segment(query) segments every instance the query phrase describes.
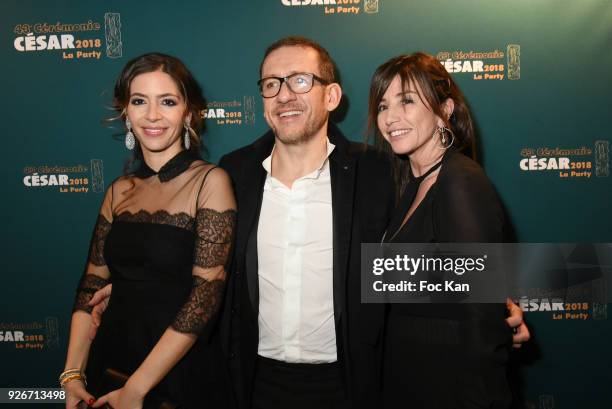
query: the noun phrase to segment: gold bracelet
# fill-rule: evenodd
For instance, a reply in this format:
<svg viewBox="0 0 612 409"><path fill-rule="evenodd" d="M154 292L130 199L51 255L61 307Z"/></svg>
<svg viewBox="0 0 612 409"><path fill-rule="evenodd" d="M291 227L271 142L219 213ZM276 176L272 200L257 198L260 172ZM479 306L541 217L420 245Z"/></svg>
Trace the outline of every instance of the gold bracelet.
<svg viewBox="0 0 612 409"><path fill-rule="evenodd" d="M60 381L70 375L77 374L81 374L81 370L77 368L72 368L74 369L70 369L66 370L59 375L59 381Z"/></svg>
<svg viewBox="0 0 612 409"><path fill-rule="evenodd" d="M60 387L62 388L68 383L75 380L82 380L82 376L79 374L74 374L66 377L60 382Z"/></svg>
<svg viewBox="0 0 612 409"><path fill-rule="evenodd" d="M79 373L71 375L65 377L65 378L60 381L60 387L62 388L68 383L72 381L77 380L83 381L84 384L87 385L85 378Z"/></svg>

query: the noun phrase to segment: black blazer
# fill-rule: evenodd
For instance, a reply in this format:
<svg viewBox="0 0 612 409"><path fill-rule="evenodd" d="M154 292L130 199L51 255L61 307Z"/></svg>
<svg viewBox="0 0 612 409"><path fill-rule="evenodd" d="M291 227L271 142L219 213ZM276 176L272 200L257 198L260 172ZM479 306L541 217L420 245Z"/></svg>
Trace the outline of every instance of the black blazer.
<svg viewBox="0 0 612 409"><path fill-rule="evenodd" d="M390 163L387 157L362 144L349 142L334 125L330 123L328 137L336 147L330 156L333 220L333 287L338 361L342 368L343 378L352 407L377 407L379 397L384 305L360 304L360 246L362 242L379 242L393 210L394 195ZM270 131L254 143L224 156L219 163L231 176L234 186L238 208L234 253L221 328L224 350L227 355L238 408L250 408L258 345L258 307L259 303L257 245L257 229L266 174L261 162L271 154L274 143L274 134Z"/></svg>

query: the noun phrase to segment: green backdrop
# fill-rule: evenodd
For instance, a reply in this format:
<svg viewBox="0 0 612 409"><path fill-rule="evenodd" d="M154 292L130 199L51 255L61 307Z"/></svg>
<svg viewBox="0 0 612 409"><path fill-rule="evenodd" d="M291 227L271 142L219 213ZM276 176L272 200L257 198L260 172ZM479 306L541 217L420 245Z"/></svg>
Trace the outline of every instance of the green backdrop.
<svg viewBox="0 0 612 409"><path fill-rule="evenodd" d="M1 84L5 94L0 103L4 131L2 169L7 184L0 205L6 221L2 229L0 307L0 386L53 387L63 366L73 294L85 262L89 239L105 187L120 174L128 154L121 139L112 138L115 131L100 122L112 114L108 107L114 79L128 59L148 51L166 52L182 59L201 82L209 103L206 139L209 160L215 162L223 154L250 142L267 130L256 85L260 60L267 44L292 33L311 37L328 49L339 68L349 109L338 125L355 141L364 138L368 83L375 68L391 56L420 50L436 55L446 64L469 100L479 129L481 162L497 188L521 242L612 242L612 221L608 208L612 198L609 158L612 55L612 3L608 0L516 0L509 3L485 0L373 0L147 1L52 1L4 0L0 21ZM589 319L553 320L550 312L527 312L526 317L534 335L530 345L514 354L523 402L527 408L611 408L612 330L606 306L583 308Z"/></svg>

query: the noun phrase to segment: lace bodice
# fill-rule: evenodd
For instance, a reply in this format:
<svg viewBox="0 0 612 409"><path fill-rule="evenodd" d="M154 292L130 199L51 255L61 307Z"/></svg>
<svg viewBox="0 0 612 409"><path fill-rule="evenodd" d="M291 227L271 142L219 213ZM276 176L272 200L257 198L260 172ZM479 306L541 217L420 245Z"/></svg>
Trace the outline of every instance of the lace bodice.
<svg viewBox="0 0 612 409"><path fill-rule="evenodd" d="M155 172L145 164L134 174L122 177L113 182L106 193L94 231L87 268L78 291L74 309L89 312L87 304L96 290L104 286L111 277L110 271L105 259L105 242L116 223L135 223L170 226L194 233L194 249L191 261L193 279L191 293L175 318L172 328L180 332L198 334L218 311L226 279L225 265L228 260L235 222L235 202L229 178L223 170L196 158L184 150L163 166L159 172Z"/></svg>

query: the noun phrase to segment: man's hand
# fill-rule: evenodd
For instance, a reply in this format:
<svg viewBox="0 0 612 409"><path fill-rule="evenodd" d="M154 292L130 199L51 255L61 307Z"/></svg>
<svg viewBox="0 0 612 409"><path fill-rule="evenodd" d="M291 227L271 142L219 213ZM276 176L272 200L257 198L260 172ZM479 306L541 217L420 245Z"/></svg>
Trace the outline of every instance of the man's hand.
<svg viewBox="0 0 612 409"><path fill-rule="evenodd" d="M95 292L88 305L94 308L91 313L92 319L92 323L89 330L89 337L91 341L96 337L97 330L101 323L103 313L107 307L108 303L112 290L112 284L109 284Z"/></svg>
<svg viewBox="0 0 612 409"><path fill-rule="evenodd" d="M520 307L513 302L509 297L506 302L507 306L510 316L506 320L509 326L513 329L514 333L513 338L513 348L520 348L522 344L526 342L530 339L530 335L529 330L523 320L523 312Z"/></svg>

